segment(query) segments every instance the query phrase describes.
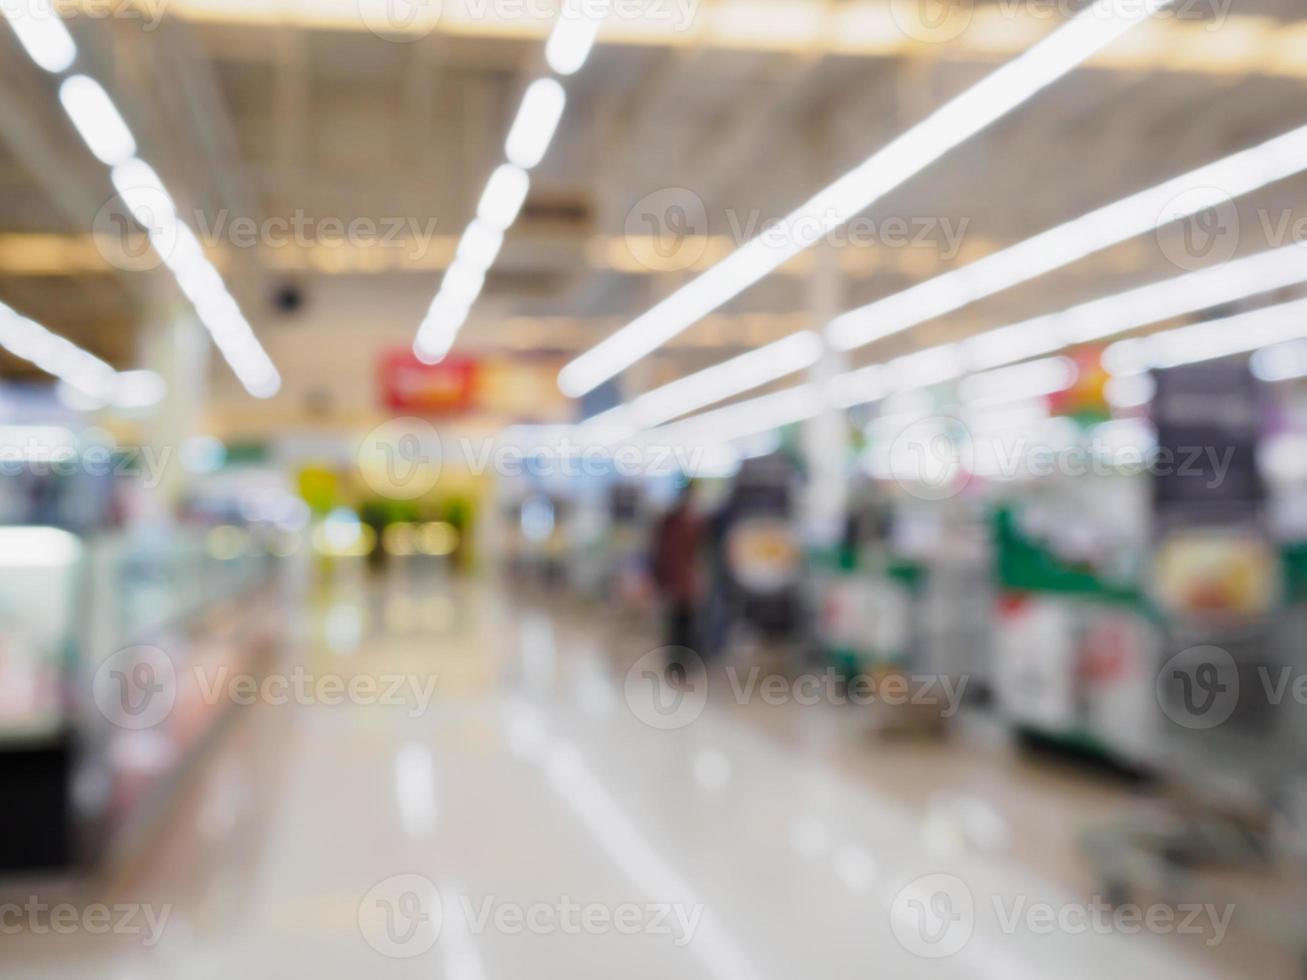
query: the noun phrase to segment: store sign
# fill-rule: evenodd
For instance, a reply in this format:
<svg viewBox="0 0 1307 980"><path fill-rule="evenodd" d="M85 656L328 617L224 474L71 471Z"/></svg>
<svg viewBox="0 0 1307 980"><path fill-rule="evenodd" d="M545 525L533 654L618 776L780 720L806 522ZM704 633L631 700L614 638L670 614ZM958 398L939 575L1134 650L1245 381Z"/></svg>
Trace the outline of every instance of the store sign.
<svg viewBox="0 0 1307 980"><path fill-rule="evenodd" d="M574 411L570 400L560 393L556 381L559 365L556 359L488 359L451 356L434 365L424 364L408 349L397 349L384 354L379 362L378 373L381 400L384 407L398 414L425 416L444 416L475 413L491 414L510 421L557 422L571 421Z"/></svg>
<svg viewBox="0 0 1307 980"><path fill-rule="evenodd" d="M1153 483L1157 515L1163 526L1240 523L1256 514L1264 503L1266 492L1257 465L1257 451L1263 423L1262 391L1244 359L1228 359L1194 364L1156 372L1157 390L1152 409L1158 437L1159 464Z"/></svg>
<svg viewBox="0 0 1307 980"><path fill-rule="evenodd" d="M379 365L379 380L383 404L390 410L423 415L452 414L468 411L473 405L478 362L465 358L450 357L436 364L424 364L408 348L383 355Z"/></svg>

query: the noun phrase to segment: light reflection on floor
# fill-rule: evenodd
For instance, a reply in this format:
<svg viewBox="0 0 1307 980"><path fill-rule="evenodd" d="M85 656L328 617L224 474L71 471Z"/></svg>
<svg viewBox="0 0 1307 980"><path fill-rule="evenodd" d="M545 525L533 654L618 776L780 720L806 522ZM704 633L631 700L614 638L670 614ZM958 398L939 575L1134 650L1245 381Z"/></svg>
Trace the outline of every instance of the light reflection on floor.
<svg viewBox="0 0 1307 980"><path fill-rule="evenodd" d="M623 668L655 643L640 626L545 595L511 594L501 587L412 576L379 586L346 576L318 586L291 613L294 637L280 663L318 673L435 678L434 701L419 713L411 691L396 704L265 705L245 709L201 767L151 852L98 884L101 900L172 907L160 944L146 950L137 936L15 936L0 937L6 977L223 978L234 976L517 978L860 978L882 976L1200 976L1189 954L1154 936L1007 934L997 918L993 895L1061 905L1082 900L1054 862L1038 874L1022 859L1009 817L984 800L972 770L931 767L947 751L937 746L896 749L893 761L826 707L757 712L715 702L690 726L664 731L644 725L626 705ZM964 910L921 903L921 917L905 923L915 879L944 872L962 880L974 900L964 943L945 957L914 953L913 927L925 934ZM626 926L563 928L558 910L570 902L601 916L625 908ZM553 915L552 926L514 925L513 909L530 916Z"/></svg>

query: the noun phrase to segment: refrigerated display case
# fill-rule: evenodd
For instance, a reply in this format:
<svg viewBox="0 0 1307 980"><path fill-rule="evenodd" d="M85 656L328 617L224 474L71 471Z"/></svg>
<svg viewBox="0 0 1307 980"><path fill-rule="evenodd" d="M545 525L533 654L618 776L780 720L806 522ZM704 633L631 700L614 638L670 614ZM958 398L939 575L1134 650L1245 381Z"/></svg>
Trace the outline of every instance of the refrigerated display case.
<svg viewBox="0 0 1307 980"><path fill-rule="evenodd" d="M265 649L275 627L263 589L275 562L244 528L158 528L81 538L59 528L0 527L0 729L0 873L77 869L85 866L126 835L216 723L224 707L198 684L220 667L246 663ZM144 674L170 710L145 720L132 712L141 705L129 687Z"/></svg>

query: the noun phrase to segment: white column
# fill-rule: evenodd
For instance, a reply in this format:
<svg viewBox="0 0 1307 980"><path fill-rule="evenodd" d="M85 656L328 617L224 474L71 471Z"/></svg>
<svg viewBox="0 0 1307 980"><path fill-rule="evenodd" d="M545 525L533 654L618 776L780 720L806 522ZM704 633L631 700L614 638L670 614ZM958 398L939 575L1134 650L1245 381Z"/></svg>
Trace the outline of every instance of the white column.
<svg viewBox="0 0 1307 980"><path fill-rule="evenodd" d="M157 508L163 512L170 512L185 491L186 474L181 457L183 442L200 430L205 404L211 345L207 334L190 309L176 300L161 299L140 333L138 360L140 366L157 372L167 385L163 402L151 409L139 429L143 446L149 446L159 459L165 462L160 483L153 491Z"/></svg>
<svg viewBox="0 0 1307 980"><path fill-rule="evenodd" d="M847 450L846 423L842 409L827 408L822 414L804 423L802 447L808 482L804 496L803 514L807 539L814 545L832 544L839 540L843 527L848 488L844 469ZM842 277L837 249L829 244L821 244L813 250L814 268L809 280L808 302L812 329L819 331L842 310ZM823 386L847 367L845 355L827 347L821 360L808 371L808 381Z"/></svg>

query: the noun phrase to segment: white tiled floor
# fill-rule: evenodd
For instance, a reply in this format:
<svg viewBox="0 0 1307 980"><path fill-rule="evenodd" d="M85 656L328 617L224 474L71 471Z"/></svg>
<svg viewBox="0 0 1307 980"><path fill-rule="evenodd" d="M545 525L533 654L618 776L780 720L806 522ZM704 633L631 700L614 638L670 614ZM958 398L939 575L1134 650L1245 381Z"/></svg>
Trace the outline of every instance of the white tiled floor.
<svg viewBox="0 0 1307 980"><path fill-rule="evenodd" d="M147 949L138 936L0 936L0 972L6 977L210 978L363 977L524 978L770 978L1145 976L1155 979L1202 976L1201 962L1162 937L1004 931L1001 913L1025 905L1084 903L1077 891L1035 874L1017 839L987 848L969 843L964 822L923 814L906 793L878 788L874 746L857 738L838 715L819 707L759 720L716 702L684 729L656 730L635 717L624 695L624 664L646 644L638 628L485 585L422 583L368 590L348 580L315 595L291 618L299 633L277 670L301 661L310 671L437 676L436 699L424 714L402 705L264 705L244 709L201 765L151 849L100 886L99 899L172 908L160 943ZM931 781L931 751L905 747L917 783ZM622 931L599 921L627 905ZM536 928L514 925L515 909L535 916ZM559 928L568 902L577 928ZM1038 793L1019 779L1004 791Z"/></svg>

